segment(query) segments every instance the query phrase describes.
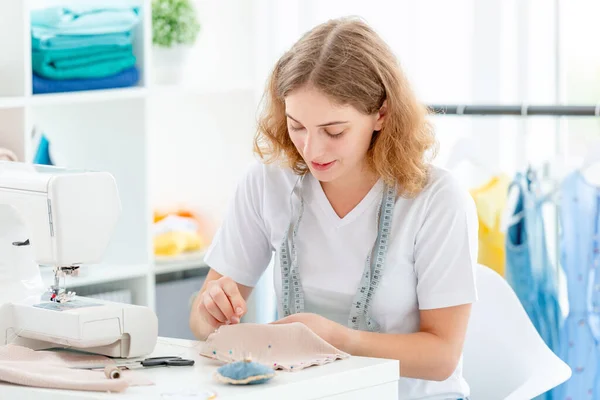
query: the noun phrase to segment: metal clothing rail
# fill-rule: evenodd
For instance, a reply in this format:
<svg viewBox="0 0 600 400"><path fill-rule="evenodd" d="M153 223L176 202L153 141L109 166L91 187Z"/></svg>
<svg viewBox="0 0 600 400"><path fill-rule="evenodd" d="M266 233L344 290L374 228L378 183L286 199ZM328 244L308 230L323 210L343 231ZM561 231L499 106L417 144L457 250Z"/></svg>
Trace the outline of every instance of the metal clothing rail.
<svg viewBox="0 0 600 400"><path fill-rule="evenodd" d="M441 115L466 115L499 116L507 115L518 116L593 116L600 117L600 103L596 105L444 105L438 104L428 105L428 107L434 114Z"/></svg>

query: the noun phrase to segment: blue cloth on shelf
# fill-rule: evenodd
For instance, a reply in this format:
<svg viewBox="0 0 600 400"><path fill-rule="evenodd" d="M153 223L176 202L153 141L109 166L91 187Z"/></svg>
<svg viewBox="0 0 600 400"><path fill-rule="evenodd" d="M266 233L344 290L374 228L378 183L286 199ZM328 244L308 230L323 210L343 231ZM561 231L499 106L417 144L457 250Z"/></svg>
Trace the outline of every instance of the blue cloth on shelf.
<svg viewBox="0 0 600 400"><path fill-rule="evenodd" d="M43 78L34 74L32 78L32 90L34 94L67 92L93 90L119 88L135 86L139 80L139 72L136 67L132 67L111 76L102 78L85 79L52 80Z"/></svg>
<svg viewBox="0 0 600 400"><path fill-rule="evenodd" d="M135 32L134 28L140 23L139 8L132 7L94 8L90 6L75 6L70 8L60 7L55 7L31 11L31 42L33 50L58 49L71 49L84 47L110 45L124 46L133 44Z"/></svg>
<svg viewBox="0 0 600 400"><path fill-rule="evenodd" d="M91 63L113 59L133 54L133 49L131 45L119 46L109 45L103 46L91 46L76 48L62 49L32 50L32 64L41 63L48 64L58 68L65 68L85 65Z"/></svg>
<svg viewBox="0 0 600 400"><path fill-rule="evenodd" d="M99 78L111 76L135 65L136 59L130 46L117 47L113 46L97 46L77 49L52 50L32 51L32 70L38 76L50 79L80 79Z"/></svg>
<svg viewBox="0 0 600 400"><path fill-rule="evenodd" d="M58 35L88 35L105 34L129 32L140 22L139 9L135 7L112 7L100 8L88 5L80 5L82 6L58 7L52 7L31 11L31 27L33 36L41 39L51 37Z"/></svg>
<svg viewBox="0 0 600 400"><path fill-rule="evenodd" d="M47 50L51 49L56 50L60 50L84 48L95 46L125 46L133 44L134 37L133 32L123 32L119 33L115 33L98 35L58 35L49 37L39 38L32 36L32 50Z"/></svg>
<svg viewBox="0 0 600 400"><path fill-rule="evenodd" d="M50 144L48 140L44 134L41 134L35 156L34 155L33 164L48 165L54 165L51 159L49 150Z"/></svg>

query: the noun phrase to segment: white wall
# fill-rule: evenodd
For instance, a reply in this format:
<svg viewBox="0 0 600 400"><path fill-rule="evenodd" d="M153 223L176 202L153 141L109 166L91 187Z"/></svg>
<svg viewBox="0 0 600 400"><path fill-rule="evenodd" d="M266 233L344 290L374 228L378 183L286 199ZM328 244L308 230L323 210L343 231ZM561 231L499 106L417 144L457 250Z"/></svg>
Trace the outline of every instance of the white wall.
<svg viewBox="0 0 600 400"><path fill-rule="evenodd" d="M542 0L492 0L484 2L465 0L449 2L438 0L411 1L407 0L389 1L332 0L325 2L311 0L278 2L273 0L231 1L223 2L197 1L202 27L198 43L186 69L183 86L207 88L215 93L165 98L156 102L152 147L156 180L153 191L153 201L158 205L166 205L176 201L186 201L203 205L211 212L216 212L231 189L232 180L249 159L256 111L265 81L276 59L305 31L325 20L345 15L360 15L376 29L394 50L421 100L427 103L511 103L554 103L556 99L555 78L554 5ZM490 164L489 169L510 172L522 167L524 159L541 162L554 151L555 119L527 119L525 123L517 118L491 118L435 117L434 121L442 147L437 163L444 164L456 139L467 136L473 138ZM212 171L205 173L210 166L216 167L225 180L221 186ZM480 179L464 175L465 183L472 184ZM180 157L176 152L180 149L186 153ZM201 152L210 145L210 151ZM207 194L205 181L210 188Z"/></svg>
<svg viewBox="0 0 600 400"><path fill-rule="evenodd" d="M254 84L254 67L251 56L253 51L253 6L251 1L230 2L196 1L201 28L197 43L191 51L178 88L165 88L152 97L149 116L151 134L149 142L151 185L151 202L156 209L185 207L193 209L218 224L240 173L252 159L252 140L254 133L256 110Z"/></svg>
<svg viewBox="0 0 600 400"><path fill-rule="evenodd" d="M594 35L588 33L593 25L593 2L549 2L545 0L455 0L395 0L330 0L325 2L316 0L268 0L212 2L207 0L198 2L204 29L195 55L187 69L186 80L213 88L223 85L236 88L250 86L248 91L233 91L211 95L182 97L179 101L166 100L167 105L157 106L152 143L152 159L155 179L152 188L153 202L158 205L185 202L207 211L218 221L237 178L251 159L251 137L254 132L255 111L266 79L275 61L302 33L325 20L345 15L360 15L376 29L394 50L421 100L426 103L473 104L554 104L564 101L567 90L561 83L570 79L571 99L583 99L588 102L597 101L577 93L586 92L576 74L593 74L600 60L592 60ZM566 124L559 119L550 117L460 117L446 116L433 118L441 148L436 164L445 165L458 138L470 138L488 165L478 171L466 161L454 171L470 188L488 179L492 173L512 174L530 164L537 166L556 159L559 150L566 156L562 163L573 159L567 152L567 143L581 154L588 143L560 133ZM258 290L261 301L271 301L270 276L265 276ZM597 121L569 121L569 130L574 126L590 131L599 127ZM560 43L557 29L557 3L560 7ZM550 218L549 229L555 229Z"/></svg>
<svg viewBox="0 0 600 400"><path fill-rule="evenodd" d="M235 91L202 95L174 95L152 101L150 109L151 119L150 152L150 172L152 179L150 191L153 203L157 208L190 207L217 219L221 216L237 181L239 174L252 159L252 143L255 112L253 105L253 91Z"/></svg>

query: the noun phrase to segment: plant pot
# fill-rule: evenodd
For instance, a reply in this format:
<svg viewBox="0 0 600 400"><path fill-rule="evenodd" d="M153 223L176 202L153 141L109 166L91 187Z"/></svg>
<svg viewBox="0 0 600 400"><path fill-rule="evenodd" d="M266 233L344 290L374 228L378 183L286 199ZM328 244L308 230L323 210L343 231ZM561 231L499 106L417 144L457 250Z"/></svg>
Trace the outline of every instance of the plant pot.
<svg viewBox="0 0 600 400"><path fill-rule="evenodd" d="M181 45L177 45L167 48L168 47L153 46L152 53L154 73L154 81L158 84L176 84L182 81L184 69L191 50L191 46Z"/></svg>

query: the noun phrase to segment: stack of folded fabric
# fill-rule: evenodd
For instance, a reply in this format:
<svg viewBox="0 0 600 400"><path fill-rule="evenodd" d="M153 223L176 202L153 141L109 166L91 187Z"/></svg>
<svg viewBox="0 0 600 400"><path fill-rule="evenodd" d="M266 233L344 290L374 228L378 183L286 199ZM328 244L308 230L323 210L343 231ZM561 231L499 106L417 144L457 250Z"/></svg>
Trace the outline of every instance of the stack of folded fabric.
<svg viewBox="0 0 600 400"><path fill-rule="evenodd" d="M192 211L185 209L178 209L168 212L155 211L154 216L154 254L166 262L167 258L200 251L207 247L209 239L208 234L209 228L206 220Z"/></svg>
<svg viewBox="0 0 600 400"><path fill-rule="evenodd" d="M134 30L140 20L137 8L128 7L96 8L83 6L55 7L32 11L31 16L33 94L128 87L136 85L139 79L139 72L136 66L136 58L133 53Z"/></svg>

